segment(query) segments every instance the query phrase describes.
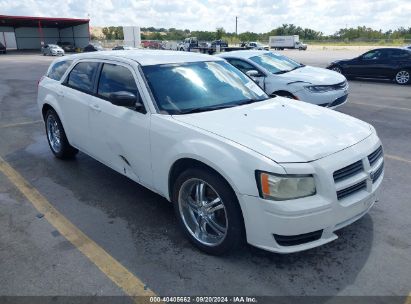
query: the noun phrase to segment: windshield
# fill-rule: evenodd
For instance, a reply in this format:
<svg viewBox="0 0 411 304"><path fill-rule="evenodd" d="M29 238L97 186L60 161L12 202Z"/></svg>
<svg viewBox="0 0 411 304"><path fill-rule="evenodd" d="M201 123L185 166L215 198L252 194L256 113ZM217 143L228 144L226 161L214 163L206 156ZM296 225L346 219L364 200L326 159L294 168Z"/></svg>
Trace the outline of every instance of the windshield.
<svg viewBox="0 0 411 304"><path fill-rule="evenodd" d="M287 72L299 68L303 66L303 65L292 60L284 56L275 54L270 52L271 53L265 53L261 55L255 56L249 59L263 67L270 72L276 74Z"/></svg>
<svg viewBox="0 0 411 304"><path fill-rule="evenodd" d="M162 113L173 114L182 114L207 111L236 106L247 103L256 102L268 99L268 96L249 78L232 66L224 61L212 61L210 62L199 62L178 64L156 65L142 67L144 73L158 107Z"/></svg>

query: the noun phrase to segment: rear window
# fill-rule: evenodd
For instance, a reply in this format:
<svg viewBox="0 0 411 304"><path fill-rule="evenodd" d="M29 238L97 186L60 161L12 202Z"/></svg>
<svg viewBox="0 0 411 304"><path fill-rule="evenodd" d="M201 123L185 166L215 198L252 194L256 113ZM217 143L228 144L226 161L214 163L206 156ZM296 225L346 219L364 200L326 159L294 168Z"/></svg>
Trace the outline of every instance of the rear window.
<svg viewBox="0 0 411 304"><path fill-rule="evenodd" d="M60 61L54 64L51 68L47 76L52 79L59 81L62 77L72 62L72 60L68 60L64 61Z"/></svg>
<svg viewBox="0 0 411 304"><path fill-rule="evenodd" d="M76 65L70 72L67 84L71 87L85 92L92 92L94 83L95 75L97 72L100 63L94 62L81 62Z"/></svg>

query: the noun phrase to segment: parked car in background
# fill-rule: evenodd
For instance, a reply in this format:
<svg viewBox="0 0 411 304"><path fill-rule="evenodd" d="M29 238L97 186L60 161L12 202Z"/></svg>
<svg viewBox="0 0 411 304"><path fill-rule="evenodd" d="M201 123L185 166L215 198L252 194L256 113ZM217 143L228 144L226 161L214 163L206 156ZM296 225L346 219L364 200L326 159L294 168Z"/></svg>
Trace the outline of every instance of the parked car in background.
<svg viewBox="0 0 411 304"><path fill-rule="evenodd" d="M47 44L42 47L41 51L44 57L45 56L49 55L52 56L61 56L65 55L65 53L63 49L59 46L55 44Z"/></svg>
<svg viewBox="0 0 411 304"><path fill-rule="evenodd" d="M220 46L220 48L227 48L228 46L228 45L227 41L219 39L220 40L215 40L211 42L210 47L213 48L217 48L215 47Z"/></svg>
<svg viewBox="0 0 411 304"><path fill-rule="evenodd" d="M100 51L104 51L104 48L99 44L95 43L91 43L89 44L85 47L83 48L83 52L91 52Z"/></svg>
<svg viewBox="0 0 411 304"><path fill-rule="evenodd" d="M143 40L141 43L141 45L143 48L156 49L162 49L162 42L157 40Z"/></svg>
<svg viewBox="0 0 411 304"><path fill-rule="evenodd" d="M394 80L397 84L404 85L411 83L411 51L403 48L379 48L367 52L355 58L342 60L333 61L327 68L340 73L348 77L375 78Z"/></svg>
<svg viewBox="0 0 411 304"><path fill-rule="evenodd" d="M271 96L277 95L299 100L325 107L334 108L343 104L347 101L348 95L348 83L345 77L339 73L320 68L303 65L285 56L268 51L247 50L222 53L217 55L225 59L234 66L254 80L265 92Z"/></svg>
<svg viewBox="0 0 411 304"><path fill-rule="evenodd" d="M249 42L245 44L245 47L249 49L260 50L269 50L269 47L266 45L264 45L258 42Z"/></svg>
<svg viewBox="0 0 411 304"><path fill-rule="evenodd" d="M199 43L197 37L187 37L189 38L185 38L184 41L181 42L177 45L177 49L180 51L190 51L190 49L197 48L199 47Z"/></svg>
<svg viewBox="0 0 411 304"><path fill-rule="evenodd" d="M114 50L135 50L136 48L129 46L120 45L116 46L113 48L111 49Z"/></svg>
<svg viewBox="0 0 411 304"><path fill-rule="evenodd" d="M68 42L57 42L57 45L61 47L65 52L75 52L76 50L75 46L72 43Z"/></svg>
<svg viewBox="0 0 411 304"><path fill-rule="evenodd" d="M0 53L6 54L7 52L6 48L0 41Z"/></svg>
<svg viewBox="0 0 411 304"><path fill-rule="evenodd" d="M200 249L210 254L221 254L239 247L243 240L257 247L274 252L289 253L309 249L338 239L335 231L354 222L366 214L375 203L384 172L383 150L375 129L369 124L342 113L277 96L272 99L248 77L221 58L186 52L136 50L116 53L112 51L73 55L53 62L38 86L38 104L45 122L47 140L53 154L58 158L71 158L81 150L113 169L159 194L173 203L178 221L187 238Z"/></svg>

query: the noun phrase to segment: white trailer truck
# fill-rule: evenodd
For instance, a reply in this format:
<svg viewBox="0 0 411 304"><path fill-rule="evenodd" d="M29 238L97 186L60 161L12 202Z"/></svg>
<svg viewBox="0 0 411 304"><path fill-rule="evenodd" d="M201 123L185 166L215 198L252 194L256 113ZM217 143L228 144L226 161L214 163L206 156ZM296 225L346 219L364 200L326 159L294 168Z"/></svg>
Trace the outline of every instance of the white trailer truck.
<svg viewBox="0 0 411 304"><path fill-rule="evenodd" d="M307 45L299 41L299 36L297 35L293 35L289 36L270 36L269 39L269 47L276 50L293 49L305 50L307 49Z"/></svg>

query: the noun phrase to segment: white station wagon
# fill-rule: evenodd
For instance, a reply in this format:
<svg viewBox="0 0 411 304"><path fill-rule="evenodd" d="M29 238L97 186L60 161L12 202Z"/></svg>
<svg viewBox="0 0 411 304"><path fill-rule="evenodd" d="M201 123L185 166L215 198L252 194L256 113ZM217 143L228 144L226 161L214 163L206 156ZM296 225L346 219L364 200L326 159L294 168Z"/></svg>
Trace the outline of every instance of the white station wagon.
<svg viewBox="0 0 411 304"><path fill-rule="evenodd" d="M337 238L335 231L361 218L376 202L376 192L383 178L383 149L375 130L371 125L349 116L324 108L279 97L270 98L249 78L221 58L199 54L168 51L137 50L133 51L99 52L74 55L55 60L39 83L38 104L44 118L49 145L55 156L62 159L72 157L80 150L140 184L163 196L174 204L177 217L188 238L203 251L213 254L221 254L238 247L243 240L254 246L275 252L286 253L304 250L324 244Z"/></svg>

